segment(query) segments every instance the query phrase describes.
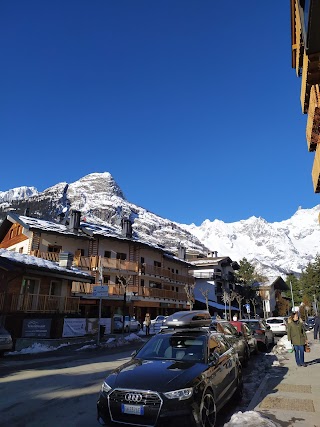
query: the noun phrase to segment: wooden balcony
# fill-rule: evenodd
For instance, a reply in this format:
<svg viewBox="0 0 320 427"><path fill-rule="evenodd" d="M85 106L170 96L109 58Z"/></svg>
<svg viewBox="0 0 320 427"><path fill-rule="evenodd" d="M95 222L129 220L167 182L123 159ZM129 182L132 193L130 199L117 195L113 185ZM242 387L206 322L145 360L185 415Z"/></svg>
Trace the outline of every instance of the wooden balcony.
<svg viewBox="0 0 320 427"><path fill-rule="evenodd" d="M18 294L4 293L0 295L0 312L6 313L15 312L25 312L48 313L77 313L79 310L80 297L70 297L54 296L38 294L23 294L25 295Z"/></svg>
<svg viewBox="0 0 320 427"><path fill-rule="evenodd" d="M103 273L112 273L128 275L138 275L161 279L171 283L188 284L194 284L195 280L192 275L183 275L175 273L168 269L145 264L140 264L137 262L122 260L114 258L107 258L96 256L84 257L86 256L76 256L73 261L73 265L81 270L92 271L96 271L99 267L101 262ZM59 262L59 253L49 252L42 252L37 250L30 253L33 255L50 261Z"/></svg>
<svg viewBox="0 0 320 427"><path fill-rule="evenodd" d="M320 142L320 92L319 85L314 85L311 89L310 96L307 125L306 130L306 134L308 146L308 150L311 152L316 150L317 146Z"/></svg>
<svg viewBox="0 0 320 427"><path fill-rule="evenodd" d="M183 301L187 301L187 294L183 291L179 292L163 289L144 287L128 286L127 291L127 296L133 297L139 299L144 298L151 299L149 298L164 299L176 300ZM123 287L118 285L109 285L109 295L114 296L123 297L124 293Z"/></svg>
<svg viewBox="0 0 320 427"><path fill-rule="evenodd" d="M156 277L164 279L170 282L173 282L187 284L193 284L195 281L194 277L190 275L182 275L174 273L171 270L160 267L156 267L151 265L145 264L144 264L140 266L140 274L143 275L151 277Z"/></svg>
<svg viewBox="0 0 320 427"><path fill-rule="evenodd" d="M312 171L312 178L314 190L315 193L319 193L320 191L320 149L318 148L315 153L314 161Z"/></svg>

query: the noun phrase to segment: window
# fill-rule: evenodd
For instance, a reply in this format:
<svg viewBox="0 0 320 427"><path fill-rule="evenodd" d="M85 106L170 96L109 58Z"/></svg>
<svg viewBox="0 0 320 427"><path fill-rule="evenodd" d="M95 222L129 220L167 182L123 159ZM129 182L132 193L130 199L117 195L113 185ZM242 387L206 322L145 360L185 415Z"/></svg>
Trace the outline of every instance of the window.
<svg viewBox="0 0 320 427"><path fill-rule="evenodd" d="M108 284L110 281L110 275L103 275L103 282L104 284Z"/></svg>
<svg viewBox="0 0 320 427"><path fill-rule="evenodd" d="M161 262L155 261L154 262L154 266L157 267L161 267Z"/></svg>
<svg viewBox="0 0 320 427"><path fill-rule="evenodd" d="M176 274L179 274L179 272L177 268L176 270Z"/></svg>
<svg viewBox="0 0 320 427"><path fill-rule="evenodd" d="M143 257L142 256L140 260L141 264L144 264L145 262L145 258Z"/></svg>
<svg viewBox="0 0 320 427"><path fill-rule="evenodd" d="M60 296L61 294L61 282L55 281L51 281L49 293L50 296Z"/></svg>
<svg viewBox="0 0 320 427"><path fill-rule="evenodd" d="M12 239L13 237L13 229L11 229L9 234L9 238Z"/></svg>
<svg viewBox="0 0 320 427"><path fill-rule="evenodd" d="M48 245L48 252L54 253L58 253L62 250L62 246L54 245Z"/></svg>
<svg viewBox="0 0 320 427"><path fill-rule="evenodd" d="M105 251L104 252L104 257L107 258L111 258L111 251L107 250Z"/></svg>
<svg viewBox="0 0 320 427"><path fill-rule="evenodd" d="M145 284L144 279L141 279L141 285L143 288Z"/></svg>
<svg viewBox="0 0 320 427"><path fill-rule="evenodd" d="M76 253L81 256L84 256L85 252L84 249L78 248L80 249L77 249Z"/></svg>
<svg viewBox="0 0 320 427"><path fill-rule="evenodd" d="M19 253L23 253L23 247L20 247L19 249Z"/></svg>
<svg viewBox="0 0 320 427"><path fill-rule="evenodd" d="M122 260L126 260L127 256L125 253L117 253L117 259Z"/></svg>

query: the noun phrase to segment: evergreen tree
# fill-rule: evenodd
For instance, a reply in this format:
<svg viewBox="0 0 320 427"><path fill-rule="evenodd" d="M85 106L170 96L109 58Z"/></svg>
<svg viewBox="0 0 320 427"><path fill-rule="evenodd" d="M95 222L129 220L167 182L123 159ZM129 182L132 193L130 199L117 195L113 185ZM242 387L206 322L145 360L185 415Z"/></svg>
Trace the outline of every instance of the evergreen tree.
<svg viewBox="0 0 320 427"><path fill-rule="evenodd" d="M302 301L309 305L316 298L319 302L320 292L320 256L318 253L315 258L314 262L309 262L309 263L301 275L300 279L302 295Z"/></svg>

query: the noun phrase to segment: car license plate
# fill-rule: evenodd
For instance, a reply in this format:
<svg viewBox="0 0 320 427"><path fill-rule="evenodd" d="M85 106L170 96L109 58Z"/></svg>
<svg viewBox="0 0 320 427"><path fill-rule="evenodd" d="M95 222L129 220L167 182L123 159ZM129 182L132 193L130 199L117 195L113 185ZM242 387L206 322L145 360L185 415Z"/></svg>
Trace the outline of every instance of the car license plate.
<svg viewBox="0 0 320 427"><path fill-rule="evenodd" d="M121 404L121 412L123 413L137 415L144 415L144 407L142 406L131 405L125 404Z"/></svg>

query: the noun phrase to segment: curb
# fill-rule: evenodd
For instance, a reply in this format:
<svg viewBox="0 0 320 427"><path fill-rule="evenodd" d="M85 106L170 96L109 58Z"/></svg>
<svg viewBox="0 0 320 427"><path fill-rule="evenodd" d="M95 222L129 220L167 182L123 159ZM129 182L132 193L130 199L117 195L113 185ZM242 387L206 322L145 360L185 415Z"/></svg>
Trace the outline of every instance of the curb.
<svg viewBox="0 0 320 427"><path fill-rule="evenodd" d="M260 397L262 393L262 392L266 387L268 381L271 377L271 375L270 374L266 374L266 375L260 384L254 395L249 404L247 408L247 411L252 411L256 409L254 408L258 405Z"/></svg>

